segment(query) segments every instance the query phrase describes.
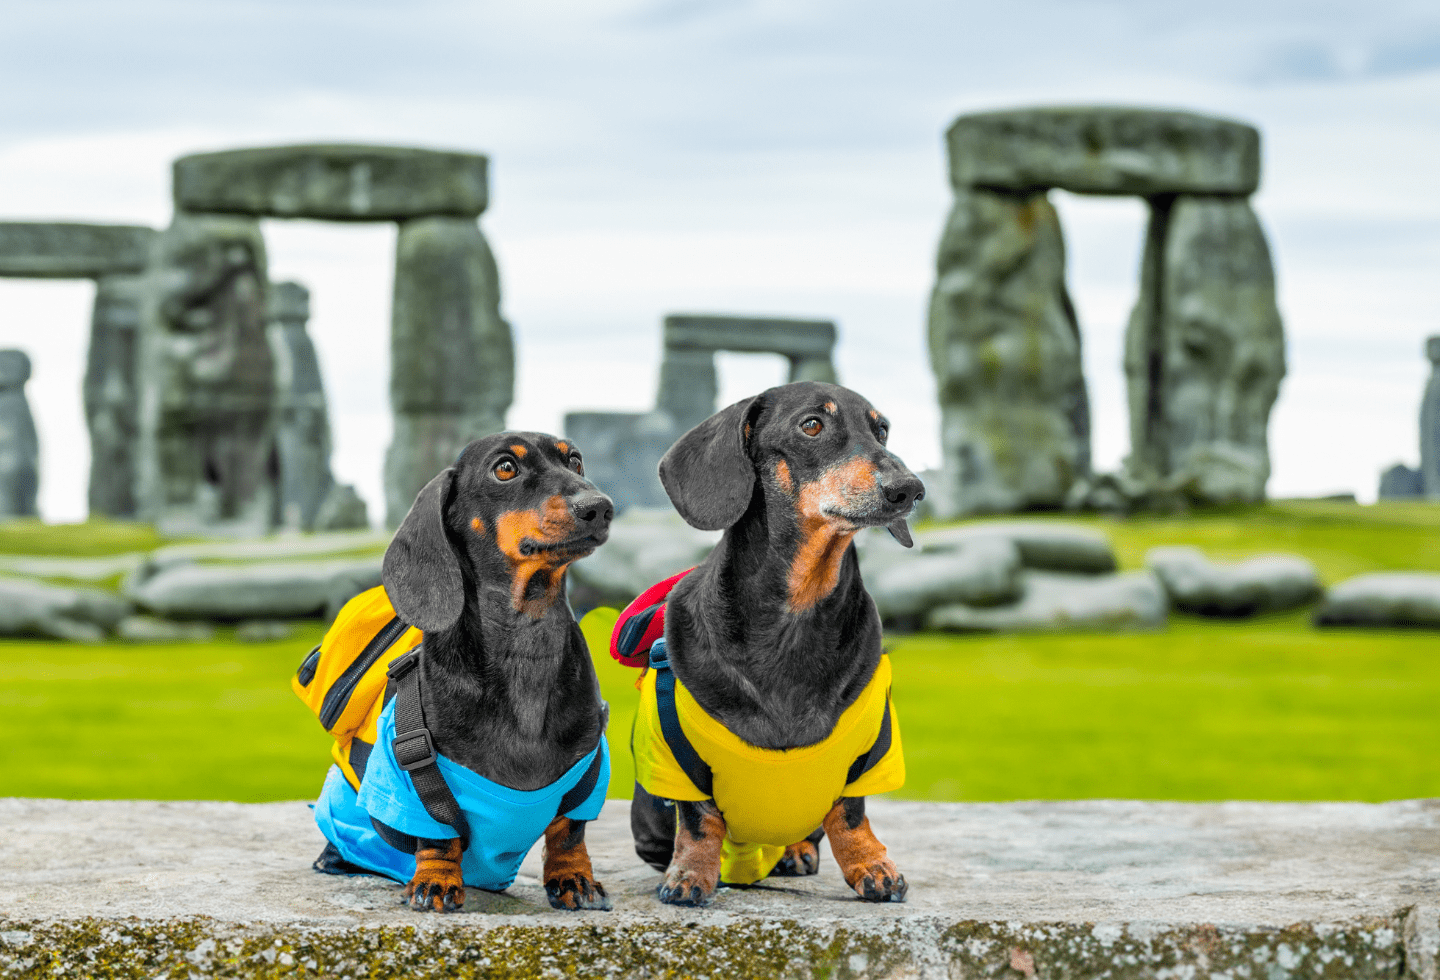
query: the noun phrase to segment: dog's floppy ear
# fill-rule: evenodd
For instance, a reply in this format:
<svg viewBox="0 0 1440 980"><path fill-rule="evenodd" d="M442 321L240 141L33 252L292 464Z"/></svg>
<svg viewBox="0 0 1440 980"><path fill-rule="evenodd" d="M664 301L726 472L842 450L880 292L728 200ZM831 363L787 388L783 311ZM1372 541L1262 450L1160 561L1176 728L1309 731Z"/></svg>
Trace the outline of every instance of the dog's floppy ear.
<svg viewBox="0 0 1440 980"><path fill-rule="evenodd" d="M453 486L454 470L453 466L444 470L422 488L384 555L381 579L398 616L405 622L426 632L447 629L458 620L464 606L464 585L459 560L448 540L444 524L444 510Z"/></svg>
<svg viewBox="0 0 1440 980"><path fill-rule="evenodd" d="M730 405L693 428L673 444L661 459L659 466L660 479L674 506L687 523L702 530L722 530L736 523L748 509L756 480L754 466L747 452L747 445L755 419L762 405L763 394Z"/></svg>

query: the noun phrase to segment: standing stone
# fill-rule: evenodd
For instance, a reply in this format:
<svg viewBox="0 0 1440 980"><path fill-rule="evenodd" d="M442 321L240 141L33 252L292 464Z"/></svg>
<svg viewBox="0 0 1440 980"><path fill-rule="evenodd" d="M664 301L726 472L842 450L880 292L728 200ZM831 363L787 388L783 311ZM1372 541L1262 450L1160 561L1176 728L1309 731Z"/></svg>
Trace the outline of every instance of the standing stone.
<svg viewBox="0 0 1440 980"><path fill-rule="evenodd" d="M423 485L454 460L469 441L501 429L513 397L514 355L510 325L499 314L499 280L494 258L474 219L424 216L401 223L397 244L391 341L391 400L395 433L385 463L386 519L391 528L400 524Z"/></svg>
<svg viewBox="0 0 1440 980"><path fill-rule="evenodd" d="M269 298L270 339L276 364L277 398L276 446L278 454L281 525L290 529L311 530L319 509L334 481L330 469L331 438L326 400L316 350L306 330L310 310L308 290L298 282L271 283Z"/></svg>
<svg viewBox="0 0 1440 980"><path fill-rule="evenodd" d="M1044 193L1013 193L959 187L941 242L929 315L929 347L941 405L944 487L935 509L942 516L981 511L1005 511L1060 506L1073 480L1089 472L1089 409L1082 368L1079 329L1065 286L1065 248L1057 214Z"/></svg>
<svg viewBox="0 0 1440 980"><path fill-rule="evenodd" d="M143 393L141 428L140 505L143 515L170 531L227 529L239 533L261 533L275 525L275 486L278 464L274 445L275 365L266 331L266 253L257 220L178 213L157 244L155 289L142 324Z"/></svg>
<svg viewBox="0 0 1440 980"><path fill-rule="evenodd" d="M1381 473L1378 490L1378 499L1413 499L1425 496L1424 482L1422 473L1401 463L1396 463Z"/></svg>
<svg viewBox="0 0 1440 980"><path fill-rule="evenodd" d="M31 360L22 350L0 350L0 518L35 516L39 477L39 448L37 434L23 387L31 375Z"/></svg>
<svg viewBox="0 0 1440 980"><path fill-rule="evenodd" d="M1285 346L1268 246L1253 209L1245 198L1178 196L1153 197L1142 270L1141 293L1127 329L1125 361L1131 417L1131 454L1126 466L1133 474L1183 489L1188 499L1205 504L1261 501L1269 475L1267 423L1285 371Z"/></svg>
<svg viewBox="0 0 1440 980"><path fill-rule="evenodd" d="M1432 336L1426 340L1425 353L1431 364L1431 371L1423 396L1420 415L1420 471L1424 495L1432 497L1440 497L1440 336Z"/></svg>
<svg viewBox="0 0 1440 980"><path fill-rule="evenodd" d="M119 518L134 518L138 512L135 494L136 460L139 438L139 330L147 280L142 276L106 275L97 280L83 393L91 450L88 502L90 514Z"/></svg>

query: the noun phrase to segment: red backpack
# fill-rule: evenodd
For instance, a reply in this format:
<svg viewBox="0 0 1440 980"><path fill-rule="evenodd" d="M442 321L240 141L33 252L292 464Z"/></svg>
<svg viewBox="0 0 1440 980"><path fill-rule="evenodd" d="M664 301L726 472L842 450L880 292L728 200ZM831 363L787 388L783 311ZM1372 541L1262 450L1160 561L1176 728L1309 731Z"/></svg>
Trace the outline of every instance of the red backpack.
<svg viewBox="0 0 1440 980"><path fill-rule="evenodd" d="M664 580L649 588L629 604L621 613L612 633L610 651L613 657L623 665L631 667L646 667L649 662L649 651L654 642L664 635L665 603L669 594L680 580L691 572L693 568Z"/></svg>

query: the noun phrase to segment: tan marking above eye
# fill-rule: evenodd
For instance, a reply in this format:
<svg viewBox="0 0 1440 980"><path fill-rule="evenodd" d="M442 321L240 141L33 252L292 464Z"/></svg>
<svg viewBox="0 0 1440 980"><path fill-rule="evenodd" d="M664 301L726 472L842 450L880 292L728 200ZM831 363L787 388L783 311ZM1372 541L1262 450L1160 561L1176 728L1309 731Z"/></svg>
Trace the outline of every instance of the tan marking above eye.
<svg viewBox="0 0 1440 980"><path fill-rule="evenodd" d="M507 481L512 479L518 475L518 469L512 460L502 460L496 464L493 472L496 477L502 481Z"/></svg>
<svg viewBox="0 0 1440 980"><path fill-rule="evenodd" d="M523 459L527 453L526 447L517 444L509 447L510 451L514 453L518 457Z"/></svg>
<svg viewBox="0 0 1440 980"><path fill-rule="evenodd" d="M877 410L872 409L868 412L870 419L878 421L879 416Z"/></svg>
<svg viewBox="0 0 1440 980"><path fill-rule="evenodd" d="M822 422L819 419L811 417L803 421L800 426L802 432L809 436L813 437L818 436L824 427Z"/></svg>
<svg viewBox="0 0 1440 980"><path fill-rule="evenodd" d="M471 525L472 529L478 534L484 535L485 531L485 524L479 516L472 518Z"/></svg>
<svg viewBox="0 0 1440 980"><path fill-rule="evenodd" d="M562 441L556 443L557 449L562 453L568 453L570 449L568 442Z"/></svg>
<svg viewBox="0 0 1440 980"><path fill-rule="evenodd" d="M834 414L837 410L836 404L832 401L827 401L823 406L824 410L829 413Z"/></svg>

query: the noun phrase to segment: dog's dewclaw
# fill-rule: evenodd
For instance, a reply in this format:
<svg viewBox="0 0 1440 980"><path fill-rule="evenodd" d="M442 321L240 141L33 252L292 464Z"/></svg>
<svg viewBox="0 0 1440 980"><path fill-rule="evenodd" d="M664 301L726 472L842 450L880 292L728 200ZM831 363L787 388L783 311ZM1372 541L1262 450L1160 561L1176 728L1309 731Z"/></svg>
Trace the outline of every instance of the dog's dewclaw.
<svg viewBox="0 0 1440 980"><path fill-rule="evenodd" d="M907 548L913 547L913 542L907 522L904 518L899 518L886 526L890 534L902 545Z"/></svg>

